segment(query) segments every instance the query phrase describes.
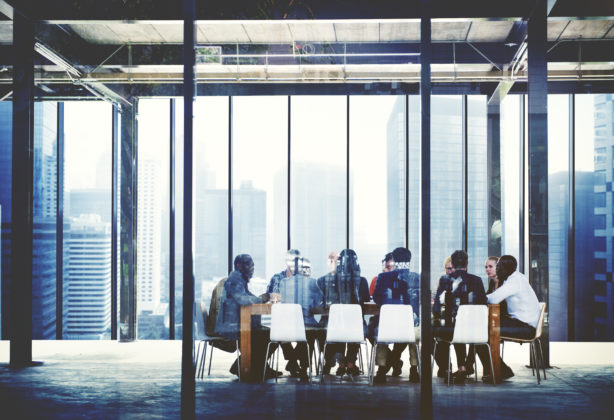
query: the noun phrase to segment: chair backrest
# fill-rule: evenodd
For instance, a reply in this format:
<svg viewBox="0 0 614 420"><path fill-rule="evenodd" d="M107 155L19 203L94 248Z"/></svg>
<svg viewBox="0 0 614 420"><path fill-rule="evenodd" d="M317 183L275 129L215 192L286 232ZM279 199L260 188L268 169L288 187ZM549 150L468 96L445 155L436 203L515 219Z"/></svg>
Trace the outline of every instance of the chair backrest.
<svg viewBox="0 0 614 420"><path fill-rule="evenodd" d="M536 333L535 338L537 338L541 337L542 331L543 321L545 316L546 306L546 302L539 302L540 308L540 314L536 328Z"/></svg>
<svg viewBox="0 0 614 420"><path fill-rule="evenodd" d="M306 341L305 327L303 317L302 308L299 304L287 303L277 303L272 305L271 312L270 341L293 342Z"/></svg>
<svg viewBox="0 0 614 420"><path fill-rule="evenodd" d="M380 343L410 343L415 342L414 319L413 308L409 305L389 304L381 305L377 341Z"/></svg>
<svg viewBox="0 0 614 420"><path fill-rule="evenodd" d="M334 304L330 306L329 313L326 342L350 343L364 342L364 334L362 308L357 304Z"/></svg>
<svg viewBox="0 0 614 420"><path fill-rule="evenodd" d="M205 332L205 327L207 319L207 311L203 307L201 303L195 301L194 304L195 333L194 338L197 340L204 340L207 336Z"/></svg>
<svg viewBox="0 0 614 420"><path fill-rule="evenodd" d="M452 343L484 343L488 342L488 307L485 305L460 305L456 317Z"/></svg>

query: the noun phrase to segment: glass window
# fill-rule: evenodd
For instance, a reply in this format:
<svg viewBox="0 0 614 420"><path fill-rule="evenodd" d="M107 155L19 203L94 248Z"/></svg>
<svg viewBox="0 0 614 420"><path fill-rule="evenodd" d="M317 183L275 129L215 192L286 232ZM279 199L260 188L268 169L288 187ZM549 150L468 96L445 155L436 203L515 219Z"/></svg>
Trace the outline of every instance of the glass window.
<svg viewBox="0 0 614 420"><path fill-rule="evenodd" d="M462 228L463 224L463 212L464 200L463 196L462 137L463 126L462 111L462 96L432 96L431 109L431 257L431 288L437 288L439 278L443 273L443 265L445 258L449 256L456 250L463 248Z"/></svg>
<svg viewBox="0 0 614 420"><path fill-rule="evenodd" d="M193 177L194 226L194 257L195 301L202 301L208 310L212 291L218 280L228 275L228 145L229 97L200 97L195 100L194 113ZM176 131L176 198L175 213L176 233L175 237L176 257L176 279L175 314L176 338L182 338L183 248L183 100L177 98L175 115Z"/></svg>
<svg viewBox="0 0 614 420"><path fill-rule="evenodd" d="M484 263L488 257L488 249L490 234L490 228L488 224L488 192L487 167L488 163L487 148L487 108L486 97L472 95L467 97L467 117L468 123L467 132L468 154L467 158L468 168L467 190L468 198L468 223L467 227L469 264L469 272L482 277L485 287L488 288L488 281L484 269Z"/></svg>
<svg viewBox="0 0 614 420"><path fill-rule="evenodd" d="M382 270L381 261L387 252L391 252L395 247L405 246L405 233L406 203L405 146L405 96L351 96L350 101L350 216L351 223L350 244L360 258L361 272L369 281Z"/></svg>
<svg viewBox="0 0 614 420"><path fill-rule="evenodd" d="M159 339L168 338L168 324L164 322L168 311L169 289L168 285L169 225L169 172L170 142L170 101L166 99L141 99L138 104L138 151L137 258L137 318L139 339Z"/></svg>
<svg viewBox="0 0 614 420"><path fill-rule="evenodd" d="M257 295L265 293L271 275L285 269L285 253L287 245L287 206L288 102L288 98L284 96L270 97L253 96L249 97L233 97L233 255L247 253L252 256L255 266L254 276L250 282L250 290Z"/></svg>
<svg viewBox="0 0 614 420"><path fill-rule="evenodd" d="M345 96L297 96L291 98L291 247L299 249L304 256L311 260L313 277L319 277L327 272L327 256L332 251L339 251L346 247L346 217L347 211L346 194L347 128L347 109ZM358 255L359 263L362 256Z"/></svg>
<svg viewBox="0 0 614 420"><path fill-rule="evenodd" d="M105 102L65 102L64 201L64 225L65 251L68 255L67 275L64 279L65 288L64 299L64 339L110 339L111 301L111 188L112 110L111 105Z"/></svg>
<svg viewBox="0 0 614 420"><path fill-rule="evenodd" d="M520 235L519 211L520 207L521 167L520 145L523 137L521 115L522 95L507 95L501 104L500 124L501 160L502 241L502 254L512 255L519 259L520 245L519 241Z"/></svg>
<svg viewBox="0 0 614 420"><path fill-rule="evenodd" d="M32 297L32 339L56 339L56 251L57 229L56 221L57 207L57 102L36 102L34 109L34 153L33 194L33 238Z"/></svg>
<svg viewBox="0 0 614 420"><path fill-rule="evenodd" d="M420 272L421 251L420 247L421 217L421 150L421 109L420 96L416 95L408 96L408 133L409 138L408 147L409 147L408 172L409 177L407 181L409 186L409 190L407 203L408 209L408 229L409 237L407 239L408 247L412 253L412 271Z"/></svg>
<svg viewBox="0 0 614 420"><path fill-rule="evenodd" d="M593 310L602 295L594 286L605 283L601 281L612 277L612 256L614 252L614 230L612 217L614 212L611 206L606 206L606 198L607 184L612 182L612 157L597 159L614 146L614 137L609 130L600 130L601 126L610 126L614 120L614 96L610 94L575 95L575 162L575 316L575 341L609 341L614 340L612 329L607 326L612 324L612 301L604 302L607 309L604 316L599 315Z"/></svg>
<svg viewBox="0 0 614 420"><path fill-rule="evenodd" d="M568 237L569 213L569 95L548 95L548 102L548 244L549 278L548 286L550 331L552 341L566 341L568 336L567 308L568 296Z"/></svg>

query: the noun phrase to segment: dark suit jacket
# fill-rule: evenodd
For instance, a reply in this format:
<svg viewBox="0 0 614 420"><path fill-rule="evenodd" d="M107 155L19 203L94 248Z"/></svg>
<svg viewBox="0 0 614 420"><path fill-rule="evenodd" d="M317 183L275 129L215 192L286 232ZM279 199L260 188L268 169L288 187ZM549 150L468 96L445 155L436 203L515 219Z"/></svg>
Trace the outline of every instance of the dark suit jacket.
<svg viewBox="0 0 614 420"><path fill-rule="evenodd" d="M458 270L450 276L446 275L441 277L433 305L433 314L440 316L441 307L440 298L441 294L447 291L446 300L446 325L450 322L457 312L456 298L459 298L460 305L467 304L486 304L487 300L485 290L481 278L462 270ZM453 279L461 276L461 282L453 293L451 291Z"/></svg>

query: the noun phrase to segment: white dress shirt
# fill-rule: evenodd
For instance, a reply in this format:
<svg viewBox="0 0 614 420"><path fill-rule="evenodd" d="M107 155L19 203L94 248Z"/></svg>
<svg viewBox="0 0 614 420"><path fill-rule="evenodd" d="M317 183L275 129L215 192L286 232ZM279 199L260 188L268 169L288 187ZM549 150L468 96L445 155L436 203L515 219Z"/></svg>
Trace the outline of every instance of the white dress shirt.
<svg viewBox="0 0 614 420"><path fill-rule="evenodd" d="M507 280L501 286L492 293L486 296L489 304L497 304L504 300L507 302L507 309L510 316L536 328L539 319L540 311L539 302L535 293L529 283L528 280L522 273L516 271L507 278Z"/></svg>

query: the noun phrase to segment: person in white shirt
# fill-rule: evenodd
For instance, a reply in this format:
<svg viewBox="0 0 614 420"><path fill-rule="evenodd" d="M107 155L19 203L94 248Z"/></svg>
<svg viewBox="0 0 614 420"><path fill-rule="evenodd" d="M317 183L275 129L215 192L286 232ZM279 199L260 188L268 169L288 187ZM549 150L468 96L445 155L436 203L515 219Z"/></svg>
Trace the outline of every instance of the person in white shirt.
<svg viewBox="0 0 614 420"><path fill-rule="evenodd" d="M540 313L539 301L526 276L517 271L517 261L513 256L507 255L503 255L497 263L496 271L500 284L499 288L487 296L488 304L497 304L505 300L507 307L507 314L501 318L501 335L511 337L528 339L534 337Z"/></svg>

